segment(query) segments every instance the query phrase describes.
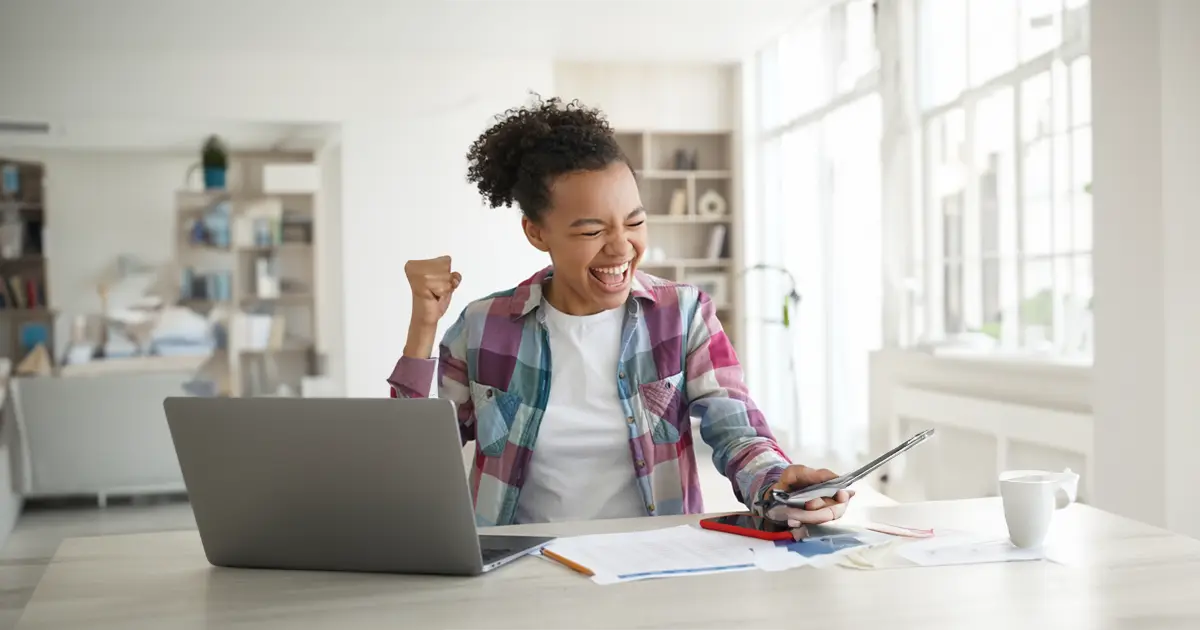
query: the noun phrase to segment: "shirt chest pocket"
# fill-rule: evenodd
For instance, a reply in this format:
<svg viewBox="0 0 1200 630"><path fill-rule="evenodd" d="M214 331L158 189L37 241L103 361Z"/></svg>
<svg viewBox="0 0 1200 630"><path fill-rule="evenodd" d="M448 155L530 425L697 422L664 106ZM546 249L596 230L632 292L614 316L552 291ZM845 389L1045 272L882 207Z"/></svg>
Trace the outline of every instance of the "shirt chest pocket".
<svg viewBox="0 0 1200 630"><path fill-rule="evenodd" d="M498 457L503 454L520 407L520 397L516 394L494 387L472 381L469 386L476 419L476 441L479 449L485 456Z"/></svg>
<svg viewBox="0 0 1200 630"><path fill-rule="evenodd" d="M690 430L690 418L688 413L684 388L684 373L680 372L667 377L638 384L637 406L648 426L652 441L661 444L678 443L683 431Z"/></svg>

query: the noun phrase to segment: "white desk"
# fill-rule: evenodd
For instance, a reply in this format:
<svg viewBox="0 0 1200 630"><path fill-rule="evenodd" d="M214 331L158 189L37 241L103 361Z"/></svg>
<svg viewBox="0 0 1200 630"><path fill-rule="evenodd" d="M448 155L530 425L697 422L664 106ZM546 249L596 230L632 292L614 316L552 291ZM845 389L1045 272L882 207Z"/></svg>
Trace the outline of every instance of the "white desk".
<svg viewBox="0 0 1200 630"><path fill-rule="evenodd" d="M32 598L17 628L159 628L559 628L700 627L762 629L787 627L920 629L943 628L1200 628L1200 542L1079 505L1059 513L1051 541L1071 566L1040 562L869 571L803 568L779 573L751 571L600 586L575 573L533 556L478 578L455 578L223 569L208 566L195 531L69 539L62 544ZM1004 532L998 499L985 499L851 510L853 521L868 519L904 525ZM521 533L565 535L671 526L696 518L658 518L502 529ZM796 617L780 616L787 609Z"/></svg>

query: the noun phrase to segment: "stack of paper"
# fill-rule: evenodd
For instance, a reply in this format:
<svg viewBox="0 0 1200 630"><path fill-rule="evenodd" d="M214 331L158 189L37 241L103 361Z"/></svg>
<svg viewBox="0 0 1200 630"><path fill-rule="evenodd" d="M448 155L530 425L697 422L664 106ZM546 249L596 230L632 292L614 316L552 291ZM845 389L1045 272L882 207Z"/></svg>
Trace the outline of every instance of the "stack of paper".
<svg viewBox="0 0 1200 630"><path fill-rule="evenodd" d="M883 526L865 528L809 527L809 536L799 541L774 542L684 525L640 532L604 534L557 539L542 550L542 556L589 575L598 585L640 580L749 570L780 571L806 566L818 568L837 566L872 569L1036 560L1046 558L1045 551L1018 549L1006 540L972 533L947 530L936 535L931 530L913 530Z"/></svg>
<svg viewBox="0 0 1200 630"><path fill-rule="evenodd" d="M832 566L843 556L856 549L881 544L893 540L892 536L872 531L826 527L809 528L812 535L802 540L774 542L685 525L642 532L605 534L558 539L543 549L543 556L590 575L595 583L606 584L647 579L747 570L780 571L804 566L823 567Z"/></svg>
<svg viewBox="0 0 1200 630"><path fill-rule="evenodd" d="M543 555L558 560L564 560L590 573L594 582L604 584L673 576L697 575L755 569L755 551L773 550L776 546L772 542L684 525L650 531L593 535L558 539L543 549Z"/></svg>

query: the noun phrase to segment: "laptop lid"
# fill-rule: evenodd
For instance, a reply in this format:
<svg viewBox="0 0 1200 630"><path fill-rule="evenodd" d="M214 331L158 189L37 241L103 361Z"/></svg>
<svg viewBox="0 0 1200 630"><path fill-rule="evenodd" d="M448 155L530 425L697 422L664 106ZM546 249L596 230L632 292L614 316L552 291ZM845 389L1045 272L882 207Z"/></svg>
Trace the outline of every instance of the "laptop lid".
<svg viewBox="0 0 1200 630"><path fill-rule="evenodd" d="M337 399L172 397L164 400L165 412L206 556L216 566L317 570L332 570L469 575L482 571L482 561L453 403L440 399Z"/></svg>

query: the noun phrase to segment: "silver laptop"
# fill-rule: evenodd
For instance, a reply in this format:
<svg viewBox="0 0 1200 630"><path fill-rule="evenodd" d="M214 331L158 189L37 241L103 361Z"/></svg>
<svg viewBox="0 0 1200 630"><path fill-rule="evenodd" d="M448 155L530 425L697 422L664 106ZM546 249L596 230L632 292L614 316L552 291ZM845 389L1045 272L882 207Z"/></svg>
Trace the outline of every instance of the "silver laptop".
<svg viewBox="0 0 1200 630"><path fill-rule="evenodd" d="M442 399L340 399L171 397L164 400L165 413L206 557L212 565L227 567L462 575L476 575L499 567L544 546L550 538L478 535L453 404Z"/></svg>

